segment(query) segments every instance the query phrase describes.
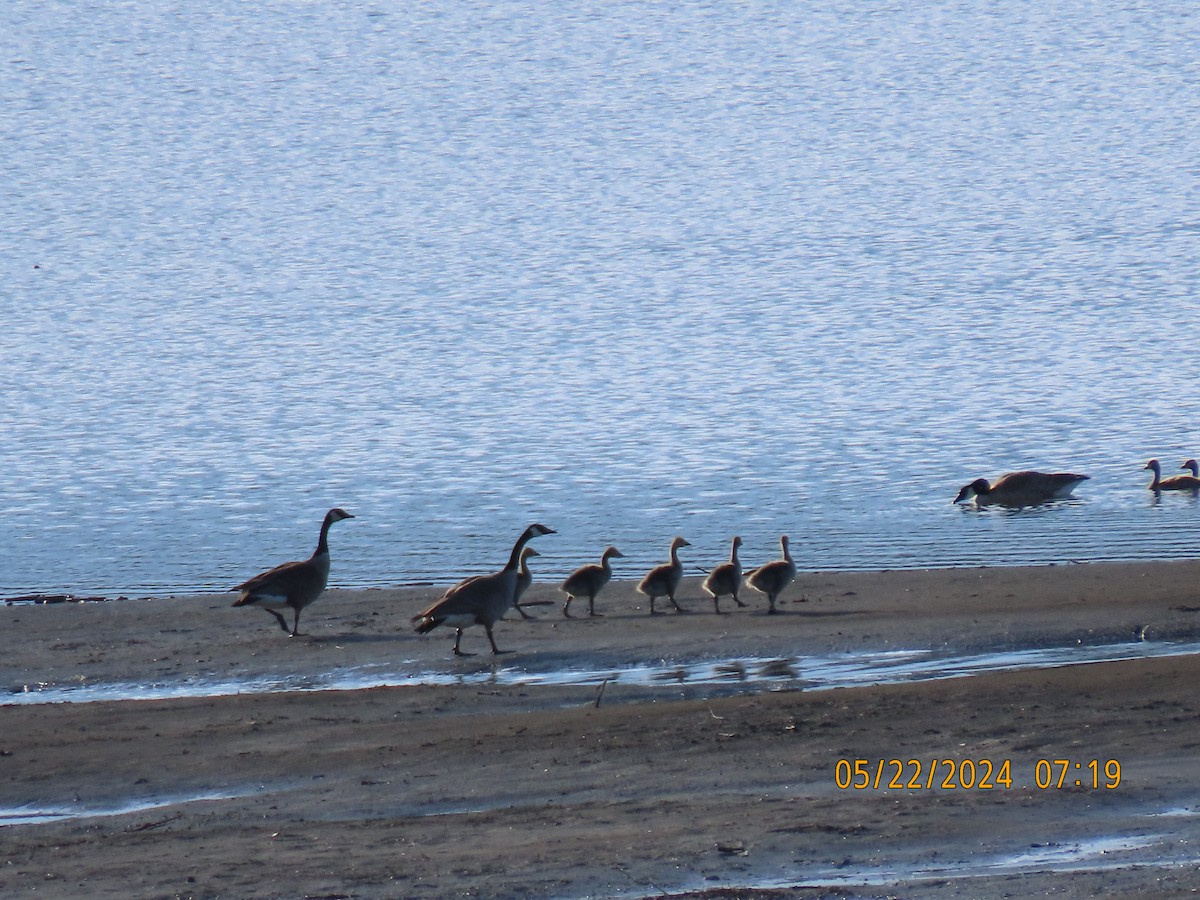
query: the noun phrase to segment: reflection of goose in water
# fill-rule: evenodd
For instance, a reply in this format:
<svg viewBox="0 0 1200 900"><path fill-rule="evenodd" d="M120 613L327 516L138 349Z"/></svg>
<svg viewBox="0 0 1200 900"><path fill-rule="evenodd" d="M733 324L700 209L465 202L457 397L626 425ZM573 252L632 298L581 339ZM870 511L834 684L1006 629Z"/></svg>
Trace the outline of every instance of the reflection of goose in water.
<svg viewBox="0 0 1200 900"><path fill-rule="evenodd" d="M1165 479L1161 478L1161 467L1158 459L1151 459L1145 464L1144 469L1152 470L1153 476L1148 486L1151 491L1176 490L1200 491L1200 477L1196 475L1197 465L1196 459L1188 459L1180 468L1192 469L1193 474L1172 476Z"/></svg>
<svg viewBox="0 0 1200 900"><path fill-rule="evenodd" d="M653 568L637 586L637 590L650 598L650 614L655 615L655 598L666 595L678 613L683 611L675 599L675 594L683 574L683 566L678 556L678 550L682 547L691 545L682 536L676 536L670 546L670 562Z"/></svg>
<svg viewBox="0 0 1200 900"><path fill-rule="evenodd" d="M986 479L980 478L964 486L955 499L955 503L973 499L976 505L992 505L1025 506L1070 497L1075 487L1090 476L1070 473L1043 473L1032 470L1005 474L990 484Z"/></svg>
<svg viewBox="0 0 1200 900"><path fill-rule="evenodd" d="M418 633L424 634L441 625L456 628L455 655L469 655L460 650L460 645L463 629L475 625L482 625L485 629L494 654L500 654L493 637L493 625L502 618L515 601L521 553L528 541L537 536L555 533L552 529L540 524L533 524L526 529L513 546L508 563L499 572L470 578L452 587L430 607L413 618Z"/></svg>

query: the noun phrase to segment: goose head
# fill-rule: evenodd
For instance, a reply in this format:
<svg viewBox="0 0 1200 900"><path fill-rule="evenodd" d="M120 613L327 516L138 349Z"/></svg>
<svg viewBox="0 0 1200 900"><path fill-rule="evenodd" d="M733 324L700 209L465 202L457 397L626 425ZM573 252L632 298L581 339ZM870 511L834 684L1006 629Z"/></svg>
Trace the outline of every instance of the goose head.
<svg viewBox="0 0 1200 900"><path fill-rule="evenodd" d="M602 555L602 560L614 558L624 558L624 554L615 547L610 545L605 550Z"/></svg>
<svg viewBox="0 0 1200 900"><path fill-rule="evenodd" d="M679 549L686 546L691 546L689 541L688 541L681 536L676 536L672 541L670 547L671 552L674 553Z"/></svg>
<svg viewBox="0 0 1200 900"><path fill-rule="evenodd" d="M1144 470L1151 470L1156 474L1160 474L1161 468L1159 460L1155 458L1151 458L1144 466Z"/></svg>
<svg viewBox="0 0 1200 900"><path fill-rule="evenodd" d="M1200 477L1200 463L1198 463L1196 459L1189 459L1183 463L1180 468L1190 470L1194 477Z"/></svg>
<svg viewBox="0 0 1200 900"><path fill-rule="evenodd" d="M986 494L990 488L989 482L983 478L979 478L962 487L954 501L954 504L968 500L977 495Z"/></svg>
<svg viewBox="0 0 1200 900"><path fill-rule="evenodd" d="M354 518L354 516L343 509L339 507L330 509L325 518L327 522L331 523L347 519Z"/></svg>

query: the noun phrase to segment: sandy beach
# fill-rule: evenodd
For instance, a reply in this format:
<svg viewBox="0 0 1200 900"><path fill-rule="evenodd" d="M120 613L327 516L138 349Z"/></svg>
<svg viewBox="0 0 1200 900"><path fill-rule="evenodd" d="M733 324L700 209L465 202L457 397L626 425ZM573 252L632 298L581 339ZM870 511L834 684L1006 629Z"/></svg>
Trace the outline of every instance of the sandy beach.
<svg viewBox="0 0 1200 900"><path fill-rule="evenodd" d="M1188 653L938 679L814 689L813 659L872 660L918 651L947 659L1058 648L1073 662L1102 644L1178 648L1200 639L1200 561L861 573L801 573L770 617L763 598L718 617L693 576L680 594L687 613L650 617L631 580L612 583L596 603L604 618L564 620L553 584L533 585L534 622L511 615L495 631L504 655L493 658L480 628L465 633L466 658L452 657L453 631L414 635L409 621L441 588L331 591L303 615L300 638L288 638L262 610L229 608L234 595L0 606L3 671L0 894L15 897L205 897L1030 896L1191 896L1200 885L1200 730L1197 719L1200 656ZM627 673L649 665L659 675L640 681ZM699 678L704 664L728 677Z"/></svg>

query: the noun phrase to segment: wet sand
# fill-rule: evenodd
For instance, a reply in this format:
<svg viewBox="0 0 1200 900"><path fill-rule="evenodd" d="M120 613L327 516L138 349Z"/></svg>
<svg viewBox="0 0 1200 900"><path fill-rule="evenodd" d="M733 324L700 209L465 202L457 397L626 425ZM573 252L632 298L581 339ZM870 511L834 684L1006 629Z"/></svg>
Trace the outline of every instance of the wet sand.
<svg viewBox="0 0 1200 900"><path fill-rule="evenodd" d="M752 606L718 617L692 577L680 595L688 613L649 617L631 581L614 582L596 603L605 618L564 620L553 585L535 584L525 599L555 601L532 609L536 622L511 616L495 630L504 655L493 659L480 628L463 637L474 658L452 658L453 632L414 635L407 620L440 592L436 588L330 592L303 615L300 638L291 639L261 610L230 608L232 595L0 608L4 688L13 702L0 708L1 816L63 815L47 822L3 825L0 894L44 897L526 897L656 896L706 891L713 896L873 896L1189 895L1199 886L1200 838L1200 656L1188 655L820 691L805 689L804 660L815 656L934 649L948 653L1200 639L1199 562L867 573L802 573L771 617L758 594L744 597ZM462 683L79 703L20 703L52 688L111 684L180 686L212 679L234 684L379 668L462 678ZM490 673L624 667L649 661L665 666L747 658L789 660L797 677L761 685L688 683L526 684L489 680ZM960 780L965 760L996 774L1007 760L1012 786L942 787L951 765ZM879 787L840 789L855 760ZM1120 762L1120 785L1109 790L1108 760ZM1061 788L1053 763L1070 760ZM942 767L927 785L930 761Z"/></svg>

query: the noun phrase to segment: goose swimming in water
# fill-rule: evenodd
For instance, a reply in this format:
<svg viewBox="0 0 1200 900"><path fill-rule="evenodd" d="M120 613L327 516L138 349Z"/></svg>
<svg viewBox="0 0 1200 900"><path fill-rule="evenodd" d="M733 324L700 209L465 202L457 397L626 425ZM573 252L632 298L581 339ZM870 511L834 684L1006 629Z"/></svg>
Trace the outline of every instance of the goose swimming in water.
<svg viewBox="0 0 1200 900"><path fill-rule="evenodd" d="M1027 506L1070 497L1075 487L1090 476L1070 473L1042 473L1031 470L1006 474L990 484L985 478L977 479L961 489L953 502L957 503L974 498L975 505L990 505Z"/></svg>
<svg viewBox="0 0 1200 900"><path fill-rule="evenodd" d="M1161 479L1161 467L1158 459L1151 459L1145 464L1144 469L1152 470L1153 475L1148 487L1151 491L1174 490L1181 490L1200 491L1200 478L1195 474L1197 465L1196 460L1190 459L1179 468L1192 469L1193 474L1189 475L1182 474Z"/></svg>
<svg viewBox="0 0 1200 900"><path fill-rule="evenodd" d="M528 620L533 618L520 606L520 598L531 585L533 580L533 575L528 566L528 558L542 555L532 547L527 546L522 551L518 573L516 588L514 592L513 606L524 619Z"/></svg>
<svg viewBox="0 0 1200 900"><path fill-rule="evenodd" d="M569 607L572 601L578 597L587 596L589 604L588 615L594 617L601 616L594 609L594 601L596 596L612 577L611 559L625 557L615 546L608 546L603 552L600 563L585 565L575 570L561 585L559 589L568 596L563 606L563 616L570 618Z"/></svg>
<svg viewBox="0 0 1200 900"><path fill-rule="evenodd" d="M413 617L416 633L425 634L442 625L457 629L453 654L461 656L473 655L461 651L460 646L463 629L475 625L483 625L495 655L501 654L494 640L493 627L515 603L521 553L527 543L534 537L557 532L541 524L532 524L524 531L513 546L508 563L499 572L470 578L454 586L426 610Z"/></svg>
<svg viewBox="0 0 1200 900"><path fill-rule="evenodd" d="M256 605L273 615L283 630L293 637L298 635L298 623L301 611L320 597L327 584L330 568L330 557L327 539L330 527L336 522L355 517L340 508L333 508L325 515L320 531L318 544L312 556L306 560L283 563L244 582L232 589L243 593L233 604L234 607ZM287 608L294 610L294 620L290 633L284 617L278 610Z"/></svg>
<svg viewBox="0 0 1200 900"><path fill-rule="evenodd" d="M740 536L735 536L732 540L731 552L728 562L719 565L703 580L702 587L713 599L715 613L721 614L719 607L719 596L729 593L738 607L748 606L738 598L738 593L742 580L742 566L738 557L738 549L742 543Z"/></svg>
<svg viewBox="0 0 1200 900"><path fill-rule="evenodd" d="M655 598L666 595L678 613L684 612L674 597L683 574L683 566L678 557L678 550L691 544L683 538L677 535L670 544L670 561L651 570L637 585L637 590L650 598L650 614L655 615Z"/></svg>
<svg viewBox="0 0 1200 900"><path fill-rule="evenodd" d="M778 596L796 576L797 569L789 551L789 538L785 535L780 538L781 553L782 558L767 563L749 572L745 579L748 586L768 596L769 604L768 614L777 613L776 600Z"/></svg>

